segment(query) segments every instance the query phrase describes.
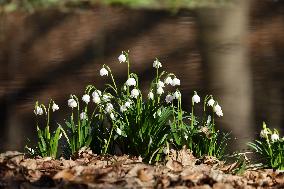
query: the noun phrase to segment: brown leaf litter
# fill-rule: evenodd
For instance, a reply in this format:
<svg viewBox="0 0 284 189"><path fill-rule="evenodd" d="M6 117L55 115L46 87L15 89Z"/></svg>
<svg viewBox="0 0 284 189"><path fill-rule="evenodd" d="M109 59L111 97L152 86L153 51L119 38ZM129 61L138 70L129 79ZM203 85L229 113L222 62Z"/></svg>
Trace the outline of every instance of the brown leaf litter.
<svg viewBox="0 0 284 189"><path fill-rule="evenodd" d="M143 163L141 158L131 157L127 155L121 156L100 156L93 154L90 150L86 149L81 150L73 159L67 160L62 158L59 160L48 158L33 158L35 159L26 158L24 154L17 152L7 152L0 155L0 188L5 188L36 189L43 188L48 189L97 188L178 188L207 189L227 189L238 188L242 189L263 188L284 188L284 173L271 170L247 170L241 175L230 174L231 169L237 164L226 165L214 158L210 157L206 157L201 160L197 159L185 148L180 151L171 150L166 162L154 165Z"/></svg>

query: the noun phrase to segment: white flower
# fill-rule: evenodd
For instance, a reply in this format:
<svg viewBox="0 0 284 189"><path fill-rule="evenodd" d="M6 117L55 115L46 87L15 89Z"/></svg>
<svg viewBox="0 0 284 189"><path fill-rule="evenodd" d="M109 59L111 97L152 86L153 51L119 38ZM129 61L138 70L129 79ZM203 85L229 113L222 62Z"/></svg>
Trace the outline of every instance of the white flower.
<svg viewBox="0 0 284 189"><path fill-rule="evenodd" d="M110 118L113 120L115 120L115 116L112 112L110 115Z"/></svg>
<svg viewBox="0 0 284 189"><path fill-rule="evenodd" d="M35 154L35 150L31 148L27 147L26 148L31 154Z"/></svg>
<svg viewBox="0 0 284 189"><path fill-rule="evenodd" d="M187 140L188 139L188 135L185 134L184 138Z"/></svg>
<svg viewBox="0 0 284 189"><path fill-rule="evenodd" d="M174 78L171 83L172 86L175 86L180 85L180 80L178 78Z"/></svg>
<svg viewBox="0 0 284 189"><path fill-rule="evenodd" d="M218 104L214 106L213 111L215 112L222 111L221 106Z"/></svg>
<svg viewBox="0 0 284 189"><path fill-rule="evenodd" d="M162 81L158 81L157 85L158 89L160 87L164 87L165 86L163 82Z"/></svg>
<svg viewBox="0 0 284 189"><path fill-rule="evenodd" d="M78 107L77 106L77 102L72 98L68 100L68 106L72 108Z"/></svg>
<svg viewBox="0 0 284 189"><path fill-rule="evenodd" d="M119 135L123 134L122 133L121 129L117 127L116 130L117 134Z"/></svg>
<svg viewBox="0 0 284 189"><path fill-rule="evenodd" d="M92 93L92 97L100 97L102 93L100 90L96 90Z"/></svg>
<svg viewBox="0 0 284 189"><path fill-rule="evenodd" d="M169 148L168 147L164 147L163 150L164 155L165 154L169 154L170 152Z"/></svg>
<svg viewBox="0 0 284 189"><path fill-rule="evenodd" d="M122 53L123 54L119 55L118 59L120 63L126 62L126 58L127 59L125 55Z"/></svg>
<svg viewBox="0 0 284 189"><path fill-rule="evenodd" d="M42 115L43 114L43 110L42 107L38 106L36 106L34 111L35 115Z"/></svg>
<svg viewBox="0 0 284 189"><path fill-rule="evenodd" d="M126 85L129 86L136 86L136 80L134 78L130 78L126 81Z"/></svg>
<svg viewBox="0 0 284 189"><path fill-rule="evenodd" d="M111 96L107 94L104 94L103 96L103 100L106 102L110 101Z"/></svg>
<svg viewBox="0 0 284 189"><path fill-rule="evenodd" d="M211 122L211 116L209 114L207 120L206 124L209 125Z"/></svg>
<svg viewBox="0 0 284 189"><path fill-rule="evenodd" d="M137 89L133 89L131 92L131 97L133 98L137 98L139 95L139 90Z"/></svg>
<svg viewBox="0 0 284 189"><path fill-rule="evenodd" d="M93 96L93 101L94 103L99 104L101 101L100 97L98 96Z"/></svg>
<svg viewBox="0 0 284 189"><path fill-rule="evenodd" d="M85 94L84 96L83 94L82 101L84 101L87 105L90 101L90 96L88 94Z"/></svg>
<svg viewBox="0 0 284 189"><path fill-rule="evenodd" d="M172 95L168 94L165 99L166 103L169 103L173 101L174 97Z"/></svg>
<svg viewBox="0 0 284 189"><path fill-rule="evenodd" d="M216 112L216 115L219 117L223 116L223 114L222 110L220 110Z"/></svg>
<svg viewBox="0 0 284 189"><path fill-rule="evenodd" d="M173 95L174 99L179 99L181 97L181 93L178 91L176 91Z"/></svg>
<svg viewBox="0 0 284 189"><path fill-rule="evenodd" d="M150 93L149 91L148 98L153 100L154 99L154 95L152 91Z"/></svg>
<svg viewBox="0 0 284 189"><path fill-rule="evenodd" d="M53 112L56 112L54 111L59 110L59 106L57 104L53 103L52 108Z"/></svg>
<svg viewBox="0 0 284 189"><path fill-rule="evenodd" d="M271 138L272 142L277 142L275 141L279 140L279 135L276 133L275 133L271 135Z"/></svg>
<svg viewBox="0 0 284 189"><path fill-rule="evenodd" d="M123 106L120 106L120 111L123 112L127 110L127 107L125 105L121 105Z"/></svg>
<svg viewBox="0 0 284 189"><path fill-rule="evenodd" d="M102 93L101 92L100 90L96 90L92 93L93 101L93 102L97 104L101 102L101 101L100 97Z"/></svg>
<svg viewBox="0 0 284 189"><path fill-rule="evenodd" d="M213 98L211 98L207 103L207 105L213 107L215 102Z"/></svg>
<svg viewBox="0 0 284 189"><path fill-rule="evenodd" d="M261 138L267 138L269 133L266 129L262 129L264 130L261 130L260 135Z"/></svg>
<svg viewBox="0 0 284 189"><path fill-rule="evenodd" d="M100 71L100 75L102 76L106 76L104 75L108 76L108 72L106 68L103 67Z"/></svg>
<svg viewBox="0 0 284 189"><path fill-rule="evenodd" d="M131 105L131 101L127 101L126 103L125 101L125 107L129 108Z"/></svg>
<svg viewBox="0 0 284 189"><path fill-rule="evenodd" d="M162 93L163 95L164 91L162 87L159 87L157 90L157 94L161 95Z"/></svg>
<svg viewBox="0 0 284 189"><path fill-rule="evenodd" d="M113 105L110 103L109 102L106 106L105 110L108 114L109 113L113 110Z"/></svg>
<svg viewBox="0 0 284 189"><path fill-rule="evenodd" d="M160 63L158 60L156 60L153 62L153 66L154 68L158 68L162 67L161 61Z"/></svg>
<svg viewBox="0 0 284 189"><path fill-rule="evenodd" d="M86 120L87 118L87 116L85 112L82 112L80 115L80 119L82 120Z"/></svg>
<svg viewBox="0 0 284 189"><path fill-rule="evenodd" d="M200 97L195 93L193 97L192 98L192 103L194 104L195 103L199 103L200 101Z"/></svg>
<svg viewBox="0 0 284 189"><path fill-rule="evenodd" d="M167 77L164 81L166 85L167 84L168 85L172 83L172 81L173 81L171 77Z"/></svg>

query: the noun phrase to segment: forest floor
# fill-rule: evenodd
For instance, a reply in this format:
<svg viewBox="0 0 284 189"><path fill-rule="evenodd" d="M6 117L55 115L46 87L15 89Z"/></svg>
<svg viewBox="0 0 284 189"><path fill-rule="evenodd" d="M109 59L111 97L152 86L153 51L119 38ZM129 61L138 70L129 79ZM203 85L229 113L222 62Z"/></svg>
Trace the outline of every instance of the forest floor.
<svg viewBox="0 0 284 189"><path fill-rule="evenodd" d="M232 174L232 171L236 165L235 163L225 165L224 163L210 157L206 157L202 159L196 159L185 149L177 152L173 150L169 155L168 160L164 163L153 165L143 163L141 158L131 157L126 155L122 156L99 156L93 153L89 150L80 151L73 160L68 160L64 159L56 160L49 158L28 158L22 153L9 151L0 155L0 188L24 189L53 188L66 188L70 189L74 188L78 189L83 188L183 188L206 189L221 189L242 188L246 189L255 188L284 188L284 173L269 169L245 170L240 174Z"/></svg>

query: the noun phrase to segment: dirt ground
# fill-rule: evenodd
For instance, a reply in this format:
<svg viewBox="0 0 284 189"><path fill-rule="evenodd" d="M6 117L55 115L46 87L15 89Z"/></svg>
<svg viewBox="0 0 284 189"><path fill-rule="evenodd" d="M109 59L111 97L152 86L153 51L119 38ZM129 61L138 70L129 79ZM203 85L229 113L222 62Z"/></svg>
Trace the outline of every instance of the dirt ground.
<svg viewBox="0 0 284 189"><path fill-rule="evenodd" d="M188 150L184 149L180 151L172 151L169 155L166 162L155 165L151 165L143 163L141 158L125 156L99 156L93 153L89 150L82 150L71 160L62 159L56 160L49 158L38 158L32 159L28 158L22 153L9 151L0 155L0 188L25 189L51 188L53 189L62 188L75 189L88 188L182 188L205 189L221 189L242 188L246 189L255 188L284 188L284 173L267 169L268 170L246 170L241 175L231 174L233 169L236 164L227 165L213 158L207 157L203 159L197 159L191 155Z"/></svg>

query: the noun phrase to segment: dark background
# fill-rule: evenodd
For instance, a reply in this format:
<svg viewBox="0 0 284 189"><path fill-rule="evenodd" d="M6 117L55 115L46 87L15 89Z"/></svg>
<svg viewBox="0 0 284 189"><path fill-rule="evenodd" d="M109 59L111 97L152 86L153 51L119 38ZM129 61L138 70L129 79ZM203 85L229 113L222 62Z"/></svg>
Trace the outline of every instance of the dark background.
<svg viewBox="0 0 284 189"><path fill-rule="evenodd" d="M218 120L218 127L228 131L232 131L232 136L238 138L233 143L234 148L241 149L246 148L245 143L257 136L261 128L262 121L266 121L268 126L278 128L283 134L284 114L284 53L284 1L262 0L249 1L241 0L229 6L219 7L203 7L174 11L163 9L156 10L146 9L132 9L121 6L90 6L72 9L67 11L55 7L32 12L20 10L6 13L1 11L0 22L0 151L9 150L22 150L27 138L33 139L36 135L35 123L33 110L36 100L47 104L49 98L53 98L60 106L60 111L56 113L52 120L53 126L57 126L55 120L62 123L68 113L67 100L70 94L82 95L87 84L94 84L100 88L107 80L98 76L102 64L108 64L113 70L115 77L122 82L126 79L126 67L118 63L117 58L122 50L130 50L130 56L132 63L132 69L139 74L143 90L147 89L154 74L152 63L155 57L159 58L166 70L175 73L181 80L181 88L183 96L183 107L189 110L193 91L196 90L203 97L207 94L213 94L223 108L224 117Z"/></svg>

